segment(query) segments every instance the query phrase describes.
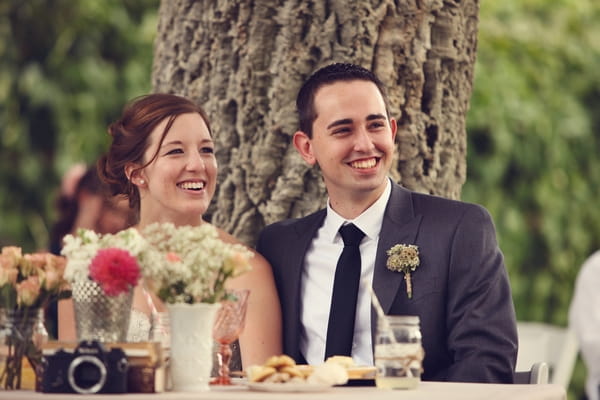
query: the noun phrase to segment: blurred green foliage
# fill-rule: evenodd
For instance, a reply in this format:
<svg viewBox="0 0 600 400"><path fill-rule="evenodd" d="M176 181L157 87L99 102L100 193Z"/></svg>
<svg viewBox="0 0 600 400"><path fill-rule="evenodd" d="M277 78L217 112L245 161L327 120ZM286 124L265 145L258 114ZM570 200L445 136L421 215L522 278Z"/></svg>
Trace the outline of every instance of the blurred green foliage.
<svg viewBox="0 0 600 400"><path fill-rule="evenodd" d="M512 0L481 3L478 58L472 101L467 123L468 143L468 177L463 189L463 199L485 205L494 217L500 242L509 272L518 319L544 321L560 325L567 325L569 306L577 273L585 258L600 247L600 170L599 145L600 119L600 4L596 0ZM579 364L571 386L569 398L578 398L582 389L584 371Z"/></svg>
<svg viewBox="0 0 600 400"><path fill-rule="evenodd" d="M5 0L0 3L0 245L19 244L29 251L47 247L48 232L54 220L54 203L62 174L75 162L93 163L108 144L107 125L119 115L124 103L131 98L151 91L152 42L155 38L159 0Z"/></svg>
<svg viewBox="0 0 600 400"><path fill-rule="evenodd" d="M600 161L599 157L600 100L600 3L594 0L509 0L481 2L478 57L473 95L467 125L469 146L467 182L463 188L463 199L485 205L493 215L511 279L518 319L536 320L565 325L575 277L584 259L600 246L600 207L594 206L600 197ZM54 202L62 173L76 161L93 162L107 144L106 126L118 116L125 101L151 90L152 43L156 34L158 0L6 0L0 3L0 245L19 244L29 251L47 246L49 228L54 220ZM569 394L575 399L581 394L584 370L579 363Z"/></svg>

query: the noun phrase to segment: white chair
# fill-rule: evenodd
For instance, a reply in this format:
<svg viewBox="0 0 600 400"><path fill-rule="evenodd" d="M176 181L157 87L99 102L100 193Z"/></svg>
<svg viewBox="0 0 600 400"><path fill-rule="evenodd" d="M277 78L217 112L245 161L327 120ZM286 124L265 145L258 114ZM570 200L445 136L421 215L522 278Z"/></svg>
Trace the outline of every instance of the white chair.
<svg viewBox="0 0 600 400"><path fill-rule="evenodd" d="M568 388L579 349L575 333L567 327L561 327L549 324L537 322L527 322L519 321L517 325L519 341L519 346L516 367L516 371L526 371L531 369L534 364L541 362L547 363L549 370L549 383L561 384L566 389Z"/></svg>
<svg viewBox="0 0 600 400"><path fill-rule="evenodd" d="M532 365L530 370L526 371L522 371L516 370L514 377L514 384L544 384L548 383L549 371L548 364L544 362L537 362Z"/></svg>

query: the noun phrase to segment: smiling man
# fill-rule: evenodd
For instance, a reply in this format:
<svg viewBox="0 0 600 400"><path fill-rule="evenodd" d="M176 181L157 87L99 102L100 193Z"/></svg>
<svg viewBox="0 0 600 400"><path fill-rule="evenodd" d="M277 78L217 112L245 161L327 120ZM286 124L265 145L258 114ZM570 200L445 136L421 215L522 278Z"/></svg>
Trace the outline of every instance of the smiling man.
<svg viewBox="0 0 600 400"><path fill-rule="evenodd" d="M266 227L261 234L257 248L272 265L282 307L284 334L284 352L302 363L318 364L331 355L350 355L358 365L373 365L373 343L376 321L368 288L358 282L370 282L387 315L416 315L420 317L425 355L422 378L426 380L512 383L517 351L517 337L515 315L507 273L489 213L480 206L412 192L392 182L388 176L395 147L396 121L390 117L385 87L371 71L352 64L333 64L316 71L301 88L296 101L301 129L293 135L293 144L307 164L319 166L329 196L326 208L304 218L282 221ZM420 260L411 275L412 285L408 286L403 273L386 268L387 250L398 244L417 246Z"/></svg>

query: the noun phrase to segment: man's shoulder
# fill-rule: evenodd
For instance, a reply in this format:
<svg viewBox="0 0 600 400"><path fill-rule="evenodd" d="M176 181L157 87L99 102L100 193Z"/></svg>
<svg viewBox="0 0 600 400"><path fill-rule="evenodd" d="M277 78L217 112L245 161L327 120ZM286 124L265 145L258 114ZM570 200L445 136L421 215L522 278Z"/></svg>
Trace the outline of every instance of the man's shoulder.
<svg viewBox="0 0 600 400"><path fill-rule="evenodd" d="M401 188L410 194L411 200L416 214L424 213L428 214L451 215L457 216L467 214L480 215L485 217L489 217L489 211L483 206L479 204L453 199L443 197L414 191L405 188Z"/></svg>
<svg viewBox="0 0 600 400"><path fill-rule="evenodd" d="M293 229L298 229L302 230L311 225L324 218L326 210L322 209L303 217L286 219L275 222L268 225L263 228L263 232L269 232L286 230Z"/></svg>

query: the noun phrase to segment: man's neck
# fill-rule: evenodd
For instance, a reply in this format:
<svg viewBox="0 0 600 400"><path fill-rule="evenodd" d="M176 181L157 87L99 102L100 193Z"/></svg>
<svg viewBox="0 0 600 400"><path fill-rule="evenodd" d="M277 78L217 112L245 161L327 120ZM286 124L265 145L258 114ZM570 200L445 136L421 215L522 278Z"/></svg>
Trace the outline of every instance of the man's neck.
<svg viewBox="0 0 600 400"><path fill-rule="evenodd" d="M386 189L387 181L386 183L375 190L352 196L332 196L330 193L329 204L334 211L347 220L353 220L374 204L381 196Z"/></svg>

